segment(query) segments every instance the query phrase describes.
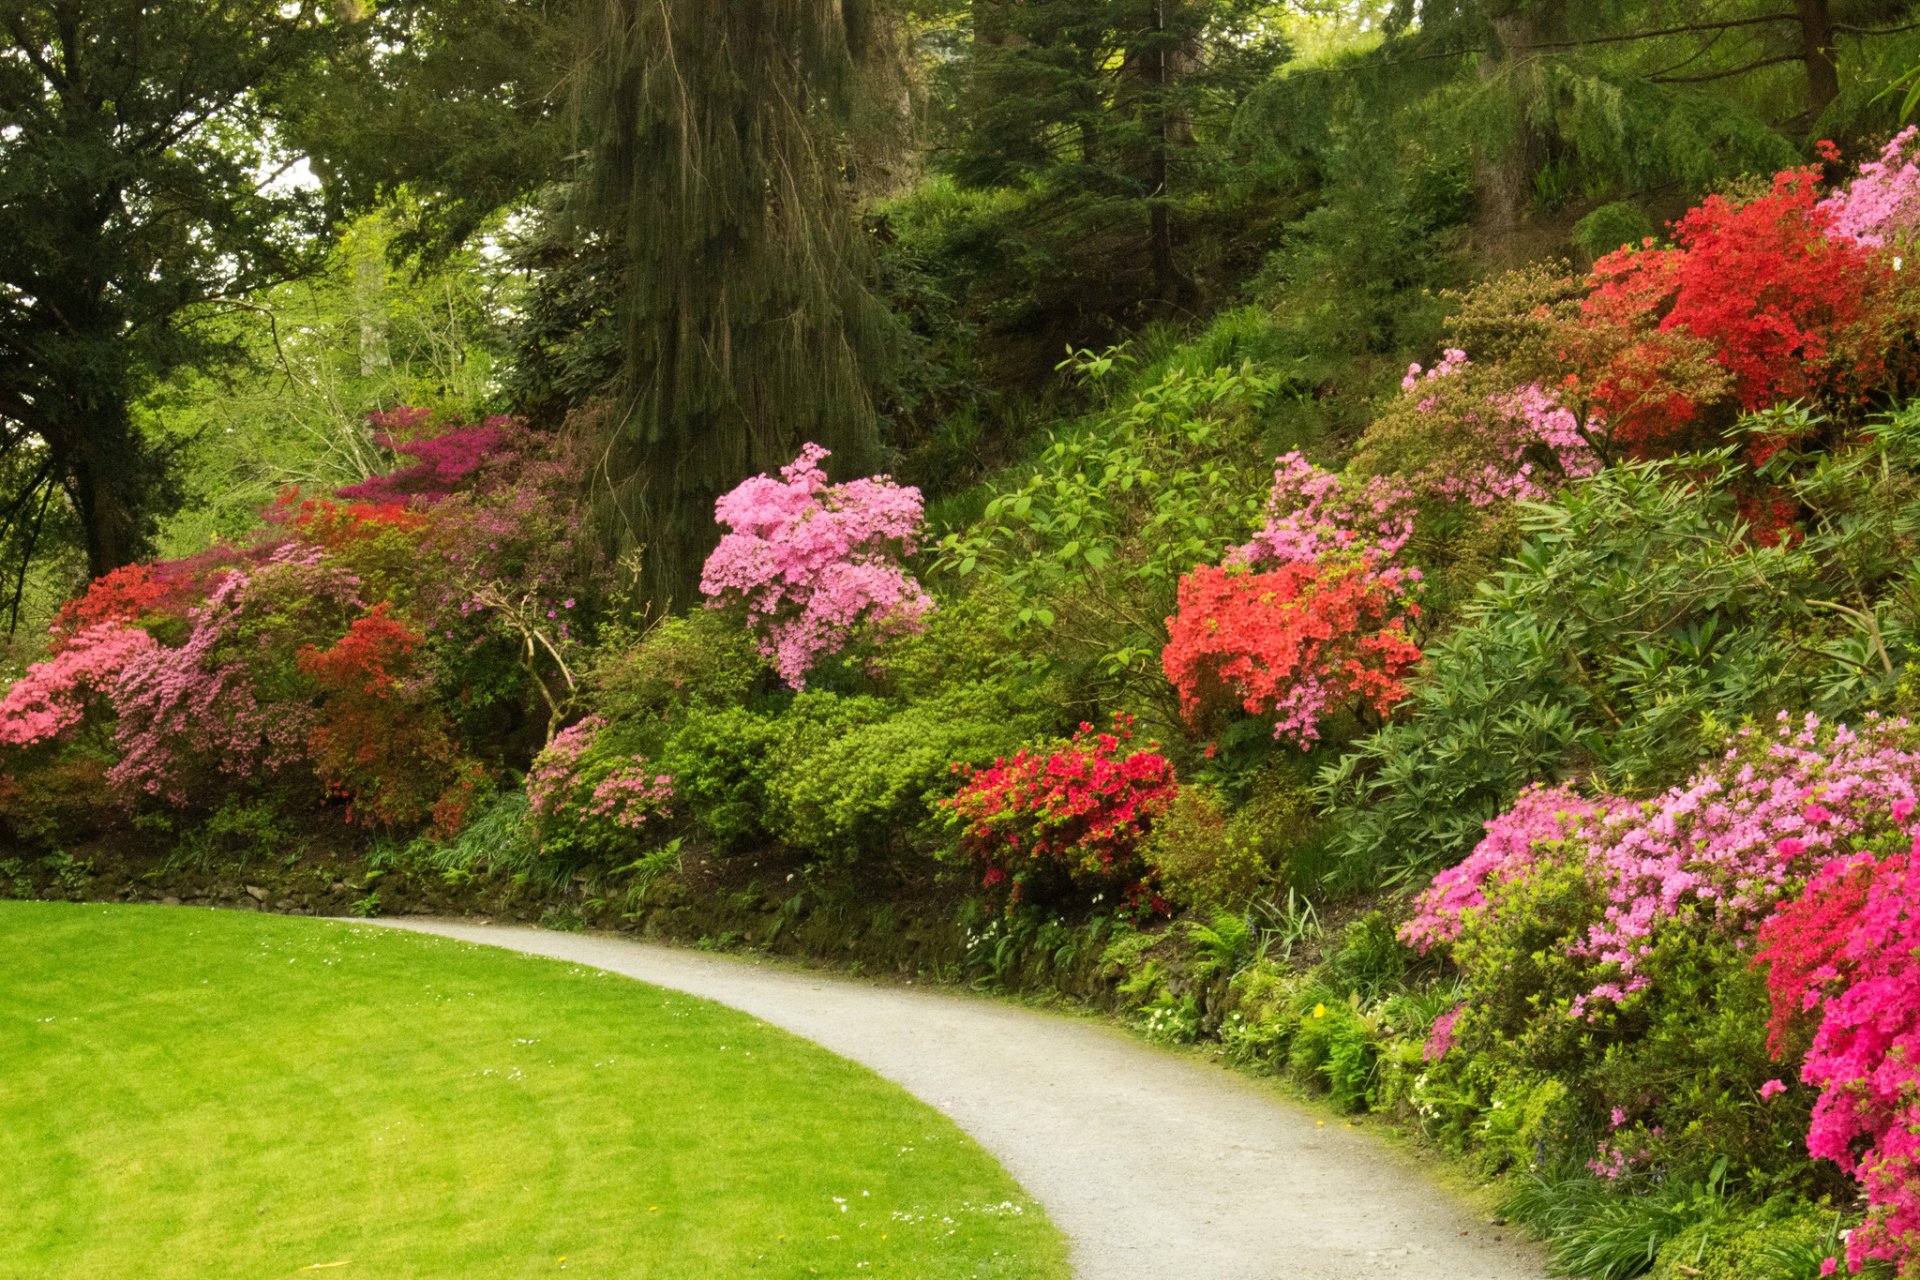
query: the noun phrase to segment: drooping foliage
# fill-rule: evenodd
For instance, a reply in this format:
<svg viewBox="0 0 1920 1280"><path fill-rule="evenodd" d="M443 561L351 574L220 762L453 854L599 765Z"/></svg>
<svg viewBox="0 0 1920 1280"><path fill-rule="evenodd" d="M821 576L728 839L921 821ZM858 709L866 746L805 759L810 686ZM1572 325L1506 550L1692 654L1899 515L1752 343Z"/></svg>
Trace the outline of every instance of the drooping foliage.
<svg viewBox="0 0 1920 1280"><path fill-rule="evenodd" d="M594 489L615 542L644 556L643 595L657 603L688 600L711 541L710 504L743 475L784 464L807 441L820 441L857 466L875 454L875 385L887 369L893 344L891 319L867 286L867 256L835 165L834 130L845 117L857 62L871 53L872 20L865 0L748 0L718 8L693 0L618 0L586 7L575 110L587 154L570 202L570 217L613 252L621 368L600 428L605 441Z"/></svg>

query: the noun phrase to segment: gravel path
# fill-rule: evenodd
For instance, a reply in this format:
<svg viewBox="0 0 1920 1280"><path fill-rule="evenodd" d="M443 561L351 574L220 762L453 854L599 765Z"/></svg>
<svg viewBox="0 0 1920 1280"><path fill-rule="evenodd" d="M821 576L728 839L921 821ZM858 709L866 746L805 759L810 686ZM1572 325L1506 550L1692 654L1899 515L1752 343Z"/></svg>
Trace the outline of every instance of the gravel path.
<svg viewBox="0 0 1920 1280"><path fill-rule="evenodd" d="M819 975L625 939L483 924L402 919L381 923L583 964L730 1005L863 1064L946 1113L997 1158L1068 1234L1079 1280L1538 1280L1545 1274L1538 1251L1494 1227L1377 1140L1223 1069L1155 1049L1111 1027L982 999Z"/></svg>

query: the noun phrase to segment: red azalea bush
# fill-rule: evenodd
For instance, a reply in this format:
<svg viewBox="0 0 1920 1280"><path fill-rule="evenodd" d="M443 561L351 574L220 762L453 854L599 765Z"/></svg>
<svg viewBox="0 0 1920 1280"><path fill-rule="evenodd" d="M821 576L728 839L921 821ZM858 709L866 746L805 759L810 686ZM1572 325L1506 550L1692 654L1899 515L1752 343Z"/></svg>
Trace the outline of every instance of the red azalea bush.
<svg viewBox="0 0 1920 1280"><path fill-rule="evenodd" d="M1615 440L1644 457L1684 444L1703 407L1684 379L1673 376L1690 342L1696 343L1731 376L1736 405L1748 411L1803 397L1853 402L1884 378L1894 300L1892 267L1880 253L1848 236L1829 234L1834 214L1820 204L1815 169L1793 169L1778 174L1769 193L1744 202L1713 194L1674 225L1674 245L1622 248L1597 262L1582 319L1604 337L1620 342L1602 367L1586 372L1591 397L1609 420Z"/></svg>
<svg viewBox="0 0 1920 1280"><path fill-rule="evenodd" d="M981 867L984 887L1006 896L1009 907L1027 903L1055 906L1097 904L1112 900L1141 913L1167 910L1155 887L1156 875L1142 853L1154 821L1169 810L1179 790L1172 764L1150 744L1143 750L1131 749L1132 719L1116 714L1112 731L1097 733L1084 722L1070 741L1047 748L1027 748L986 768L954 767L966 780L960 792L941 804L960 832L962 850Z"/></svg>
<svg viewBox="0 0 1920 1280"><path fill-rule="evenodd" d="M1371 556L1288 562L1269 572L1201 565L1180 581L1177 613L1168 620L1170 639L1162 654L1163 669L1179 695L1183 714L1197 731L1230 706L1274 721L1274 736L1308 749L1318 739L1323 719L1337 708L1360 705L1384 716L1406 695L1404 680L1422 655L1405 630L1419 608L1406 598L1414 581L1405 570L1375 567Z"/></svg>
<svg viewBox="0 0 1920 1280"><path fill-rule="evenodd" d="M382 602L358 620L329 649L307 646L299 655L299 670L312 678L322 693L322 707L307 742L313 765L329 792L349 799L349 820L388 826L416 825L432 818L437 827L465 813L458 794L478 769L461 754L421 677L423 636L389 615L390 604Z"/></svg>

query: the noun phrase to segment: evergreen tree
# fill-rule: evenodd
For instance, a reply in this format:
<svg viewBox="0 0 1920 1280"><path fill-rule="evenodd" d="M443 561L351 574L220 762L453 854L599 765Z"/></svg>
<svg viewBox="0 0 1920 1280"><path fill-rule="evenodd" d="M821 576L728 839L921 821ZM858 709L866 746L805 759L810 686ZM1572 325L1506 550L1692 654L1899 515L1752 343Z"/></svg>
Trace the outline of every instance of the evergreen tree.
<svg viewBox="0 0 1920 1280"><path fill-rule="evenodd" d="M834 449L839 466L868 466L875 456L874 386L886 371L893 344L892 318L866 286L867 254L842 175L838 146L861 59L872 53L873 15L861 0L609 0L590 8L576 107L586 159L573 191L572 210L584 236L605 238L617 270L616 319L622 357L595 487L615 539L643 552L642 593L657 605L687 598L714 539L712 501L747 474L785 464L810 438Z"/></svg>
<svg viewBox="0 0 1920 1280"><path fill-rule="evenodd" d="M1284 56L1284 43L1261 15L1266 6L1234 0L974 0L970 76L961 104L967 119L951 169L968 186L1030 186L1042 199L1036 215L1054 224L1063 252L1092 251L1105 259L1096 270L1141 275L1136 297L1166 311L1196 306L1200 289L1182 252L1184 211L1201 198L1212 155L1206 144L1219 142L1238 97L1271 73Z"/></svg>

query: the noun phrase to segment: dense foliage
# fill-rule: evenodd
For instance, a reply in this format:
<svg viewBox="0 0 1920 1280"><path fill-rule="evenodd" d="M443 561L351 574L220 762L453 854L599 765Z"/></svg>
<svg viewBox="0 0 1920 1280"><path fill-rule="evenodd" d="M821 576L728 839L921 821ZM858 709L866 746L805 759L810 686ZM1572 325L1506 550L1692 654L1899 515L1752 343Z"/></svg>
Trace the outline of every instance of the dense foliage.
<svg viewBox="0 0 1920 1280"><path fill-rule="evenodd" d="M1228 1060L1321 1086L1341 1108L1385 1112L1494 1174L1570 1275L1802 1280L1822 1266L1920 1275L1912 917L1920 735L1920 141L1883 90L1920 57L1907 0L1718 7L1465 0L1278 6L1223 0L755 0L737 5L387 0L206 14L207 59L177 57L190 28L45 0L0 35L0 597L14 635L0 708L0 892L82 893L104 873L128 896L235 881L252 904L306 908L278 885L307 875L337 911L473 907L782 947L1006 987L1050 985L1103 999L1164 1041L1215 1040Z"/></svg>

